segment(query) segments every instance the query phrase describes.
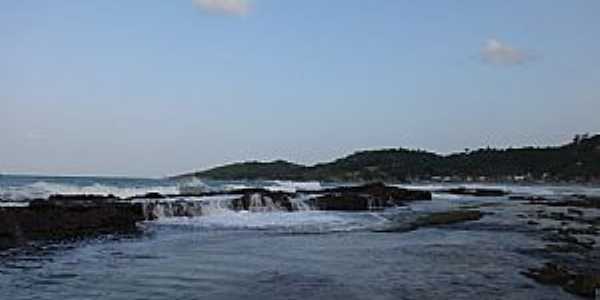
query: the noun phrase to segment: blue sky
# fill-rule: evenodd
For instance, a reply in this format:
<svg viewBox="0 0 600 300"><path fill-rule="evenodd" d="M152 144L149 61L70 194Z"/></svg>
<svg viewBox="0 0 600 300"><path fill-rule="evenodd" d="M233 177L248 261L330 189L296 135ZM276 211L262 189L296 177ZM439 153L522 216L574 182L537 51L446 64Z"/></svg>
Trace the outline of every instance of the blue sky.
<svg viewBox="0 0 600 300"><path fill-rule="evenodd" d="M235 0L9 0L0 3L0 172L13 173L159 176L210 167L231 161L285 159L308 164L328 160L362 149L389 147L419 148L444 153L487 145L499 147L564 143L576 133L600 131L600 1L461 1L333 0L329 1Z"/></svg>

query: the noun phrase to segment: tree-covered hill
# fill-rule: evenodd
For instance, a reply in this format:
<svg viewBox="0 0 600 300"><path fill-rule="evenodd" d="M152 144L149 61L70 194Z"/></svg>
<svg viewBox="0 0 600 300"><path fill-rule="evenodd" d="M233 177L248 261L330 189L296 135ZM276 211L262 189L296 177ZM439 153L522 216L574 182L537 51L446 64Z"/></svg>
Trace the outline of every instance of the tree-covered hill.
<svg viewBox="0 0 600 300"><path fill-rule="evenodd" d="M341 181L365 181L382 180L387 181L438 180L528 180L600 182L600 135L590 137L586 135L578 135L572 142L562 146L541 148L535 147L500 149L487 148L446 155L441 155L419 150L397 149L387 149L371 151L360 151L332 162L319 164L312 166L304 166L280 160L271 162L256 162L236 163L204 171L178 176L183 177L193 176L208 179L230 180L241 179L266 179Z"/></svg>

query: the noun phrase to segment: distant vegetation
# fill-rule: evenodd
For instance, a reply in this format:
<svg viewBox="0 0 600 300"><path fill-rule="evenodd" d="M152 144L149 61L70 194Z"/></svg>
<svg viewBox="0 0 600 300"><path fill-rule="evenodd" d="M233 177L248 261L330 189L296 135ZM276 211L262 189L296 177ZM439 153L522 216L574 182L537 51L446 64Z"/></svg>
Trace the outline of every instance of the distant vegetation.
<svg viewBox="0 0 600 300"><path fill-rule="evenodd" d="M392 182L420 181L424 180L445 181L537 181L555 182L559 181L582 182L600 182L600 135L590 136L586 134L576 136L571 143L556 147L535 147L500 149L487 148L446 155L441 155L419 150L397 149L389 149L370 151L361 151L329 163L323 163L312 166L304 166L280 160L271 162L256 162L236 163L200 172L182 175L176 177L185 177L194 176L200 178L222 180L259 179L268 180L277 179L305 181L309 180L330 181L369 181L380 180Z"/></svg>

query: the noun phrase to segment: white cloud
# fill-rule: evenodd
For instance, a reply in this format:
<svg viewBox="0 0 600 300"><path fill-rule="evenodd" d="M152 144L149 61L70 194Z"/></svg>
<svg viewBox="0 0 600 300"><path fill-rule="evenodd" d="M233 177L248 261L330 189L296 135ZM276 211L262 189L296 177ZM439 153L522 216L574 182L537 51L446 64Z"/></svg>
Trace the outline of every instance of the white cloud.
<svg viewBox="0 0 600 300"><path fill-rule="evenodd" d="M248 0L192 0L193 4L195 5L204 11L209 13L240 16L247 15L250 11L251 7Z"/></svg>
<svg viewBox="0 0 600 300"><path fill-rule="evenodd" d="M484 61L491 64L500 65L514 65L521 64L527 62L530 58L528 54L521 50L512 47L496 39L488 39L485 44L481 51L481 56Z"/></svg>

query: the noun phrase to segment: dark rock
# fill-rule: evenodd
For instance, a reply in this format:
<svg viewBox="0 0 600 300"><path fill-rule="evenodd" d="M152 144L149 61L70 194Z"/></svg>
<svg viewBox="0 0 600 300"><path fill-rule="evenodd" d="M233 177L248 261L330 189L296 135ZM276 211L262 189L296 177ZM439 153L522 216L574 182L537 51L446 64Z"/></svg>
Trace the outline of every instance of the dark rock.
<svg viewBox="0 0 600 300"><path fill-rule="evenodd" d="M561 243L559 244L552 244L546 246L546 250L551 253L554 252L571 253L583 253L593 249L595 242L593 239L579 239L571 235L563 233L555 233L547 235L542 239L555 243Z"/></svg>
<svg viewBox="0 0 600 300"><path fill-rule="evenodd" d="M541 201L530 201L530 204L539 205L544 205L552 207L570 207L589 208L593 208L600 209L600 198L590 198L582 195L578 195L577 197L573 196L569 196L560 200L556 200L552 201L553 200Z"/></svg>
<svg viewBox="0 0 600 300"><path fill-rule="evenodd" d="M600 274L577 274L573 276L571 281L563 287L566 291L583 297L592 298L597 297L597 293L600 288Z"/></svg>
<svg viewBox="0 0 600 300"><path fill-rule="evenodd" d="M70 238L88 235L130 231L136 230L136 222L144 220L142 204L136 204L116 202L114 197L84 196L78 200L75 196L55 196L46 201L33 201L29 207L14 207L0 208L0 246L9 247L21 244L29 240L44 239L57 239Z"/></svg>
<svg viewBox="0 0 600 300"><path fill-rule="evenodd" d="M567 268L553 263L547 263L541 268L534 268L522 273L524 275L535 280L540 283L550 285L559 285L566 291L570 293L591 299L595 297L597 289L600 289L600 274L585 272L578 273Z"/></svg>
<svg viewBox="0 0 600 300"><path fill-rule="evenodd" d="M544 201L549 200L546 198L541 196L531 195L512 195L514 196L509 196L509 200L513 200L532 201Z"/></svg>
<svg viewBox="0 0 600 300"><path fill-rule="evenodd" d="M150 192L143 195L136 196L128 198L127 199L127 200L140 199L164 199L168 197L157 192Z"/></svg>
<svg viewBox="0 0 600 300"><path fill-rule="evenodd" d="M430 191L410 190L386 185L382 183L371 183L359 186L341 187L319 191L317 193L336 194L354 194L370 196L372 198L396 202L407 201L430 200L432 199L432 195Z"/></svg>
<svg viewBox="0 0 600 300"><path fill-rule="evenodd" d="M462 210L458 211L453 211L433 213L419 218L416 221L417 226L421 227L424 226L435 226L444 225L463 222L479 220L483 217L483 213L479 211L475 210Z"/></svg>
<svg viewBox="0 0 600 300"><path fill-rule="evenodd" d="M422 227L440 226L478 220L482 218L484 214L476 210L460 210L458 211L453 211L433 213L423 216L418 217L412 220L408 220L403 218L398 220L392 224L379 228L374 229L375 232L405 232L415 230Z"/></svg>
<svg viewBox="0 0 600 300"><path fill-rule="evenodd" d="M371 205L371 200L368 196L355 194L326 194L328 195L321 196L311 200L312 206L313 206L320 210L328 210L351 211L364 211L371 210L375 207L380 207L378 206Z"/></svg>
<svg viewBox="0 0 600 300"><path fill-rule="evenodd" d="M375 210L398 206L403 206L406 202L422 200L432 200L432 192L426 191L411 190L388 186L382 183L372 183L360 186L341 187L319 191L321 195L311 201L314 206L321 210L363 211L368 210Z"/></svg>
<svg viewBox="0 0 600 300"><path fill-rule="evenodd" d="M534 268L530 269L522 274L539 282L543 284L556 285L566 285L573 276L566 268L552 263L547 263L541 268Z"/></svg>
<svg viewBox="0 0 600 300"><path fill-rule="evenodd" d="M578 245L578 244L567 243L565 244L551 244L545 245L544 250L546 252L550 254L563 253L571 253L582 254L587 252L591 249Z"/></svg>
<svg viewBox="0 0 600 300"><path fill-rule="evenodd" d="M573 228L567 227L569 228L559 228L558 231L559 234L574 234L593 235L597 235L598 233L598 229L592 226L590 226L586 228Z"/></svg>
<svg viewBox="0 0 600 300"><path fill-rule="evenodd" d="M480 197L498 197L505 196L509 194L507 191L499 189L493 189L473 188L469 188L462 187L456 188L451 189L441 190L439 192L457 195L464 195Z"/></svg>
<svg viewBox="0 0 600 300"><path fill-rule="evenodd" d="M546 212L538 214L538 217L541 218L550 219L558 221L565 221L574 222L581 221L580 219L566 214L562 212L555 212L545 213Z"/></svg>
<svg viewBox="0 0 600 300"><path fill-rule="evenodd" d="M572 208L568 208L567 211L568 214L574 214L580 216L580 217L584 215L584 212L581 210Z"/></svg>

